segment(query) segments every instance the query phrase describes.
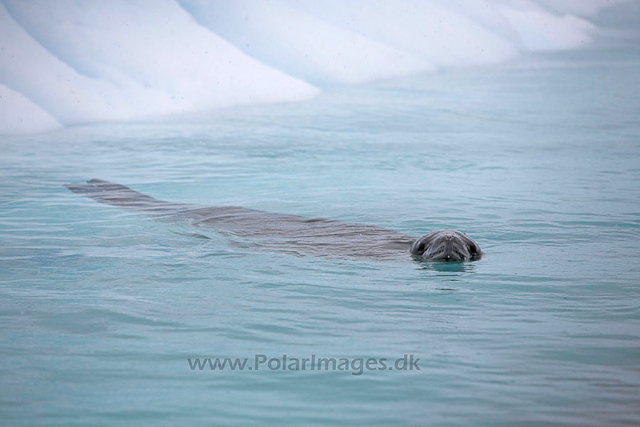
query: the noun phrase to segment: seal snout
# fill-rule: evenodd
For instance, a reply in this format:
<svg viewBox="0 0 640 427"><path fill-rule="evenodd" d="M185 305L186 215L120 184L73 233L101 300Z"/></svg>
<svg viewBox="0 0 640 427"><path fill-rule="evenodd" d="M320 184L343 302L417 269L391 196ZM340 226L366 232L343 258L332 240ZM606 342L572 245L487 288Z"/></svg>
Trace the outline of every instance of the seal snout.
<svg viewBox="0 0 640 427"><path fill-rule="evenodd" d="M459 239L452 235L445 235L440 241L435 243L432 251L430 251L430 259L444 260L457 261L469 259L469 254L467 250Z"/></svg>

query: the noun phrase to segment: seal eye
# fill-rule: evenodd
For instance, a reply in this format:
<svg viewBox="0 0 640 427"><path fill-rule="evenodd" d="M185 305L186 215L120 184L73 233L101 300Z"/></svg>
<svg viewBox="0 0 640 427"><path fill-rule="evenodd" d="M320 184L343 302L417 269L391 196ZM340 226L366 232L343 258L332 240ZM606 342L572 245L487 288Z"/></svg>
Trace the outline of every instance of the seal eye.
<svg viewBox="0 0 640 427"><path fill-rule="evenodd" d="M471 244L470 246L469 244L469 250L472 256L477 254L477 249L476 245Z"/></svg>
<svg viewBox="0 0 640 427"><path fill-rule="evenodd" d="M426 245L423 243L421 243L417 248L417 252L421 253L425 251L424 250Z"/></svg>

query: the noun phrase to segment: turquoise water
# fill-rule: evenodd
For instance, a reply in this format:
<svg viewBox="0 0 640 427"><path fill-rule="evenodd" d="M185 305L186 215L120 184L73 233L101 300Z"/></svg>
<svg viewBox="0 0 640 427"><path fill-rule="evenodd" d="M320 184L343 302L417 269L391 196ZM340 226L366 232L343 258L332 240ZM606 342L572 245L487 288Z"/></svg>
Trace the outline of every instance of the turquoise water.
<svg viewBox="0 0 640 427"><path fill-rule="evenodd" d="M178 119L78 127L36 136L2 137L0 163L0 412L5 425L383 425L511 426L518 425L634 425L640 421L640 268L636 259L640 249L640 54L632 45L614 49L536 56L497 68L445 72L363 86L335 88L306 103L231 109ZM437 228L457 228L470 234L487 254L480 262L467 263L371 262L297 256L286 249L176 222L160 222L70 193L61 184L105 178L161 199L208 205L236 205L277 212L373 224L417 236ZM191 370L188 358L253 358L259 353L271 358L333 357L350 359L418 357L420 370L312 370Z"/></svg>

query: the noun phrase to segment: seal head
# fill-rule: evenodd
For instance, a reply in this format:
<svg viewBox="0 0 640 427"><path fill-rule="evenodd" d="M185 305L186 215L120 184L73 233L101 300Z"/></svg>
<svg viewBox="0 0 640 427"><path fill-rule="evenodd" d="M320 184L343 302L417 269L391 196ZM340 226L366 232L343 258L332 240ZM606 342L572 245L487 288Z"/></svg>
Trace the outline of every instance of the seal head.
<svg viewBox="0 0 640 427"><path fill-rule="evenodd" d="M410 250L411 254L415 257L424 260L465 261L477 260L481 258L482 252L476 242L464 233L454 230L439 230L430 233L420 238L413 243Z"/></svg>

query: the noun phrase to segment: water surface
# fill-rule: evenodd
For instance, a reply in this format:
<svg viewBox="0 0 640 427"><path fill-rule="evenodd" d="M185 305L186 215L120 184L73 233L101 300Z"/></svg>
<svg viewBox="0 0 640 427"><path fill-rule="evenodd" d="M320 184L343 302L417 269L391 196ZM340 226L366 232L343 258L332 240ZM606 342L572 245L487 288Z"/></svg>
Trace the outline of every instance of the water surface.
<svg viewBox="0 0 640 427"><path fill-rule="evenodd" d="M2 137L0 164L0 410L7 425L398 425L634 425L640 418L640 268L635 257L640 251L640 123L640 58L634 46L531 57L499 68L445 72L363 86L337 87L306 103L231 109L178 119L76 127L36 136ZM62 183L105 178L161 199L204 205L229 205L375 225L417 236L439 228L463 229L478 242L487 255L479 262L419 264L407 257L393 262L359 261L304 256L251 239L193 227L187 222L160 222L70 193ZM218 371L190 369L188 357L254 357L257 353L273 357L397 358L407 354L420 358L420 371L374 370L357 375L350 371Z"/></svg>

